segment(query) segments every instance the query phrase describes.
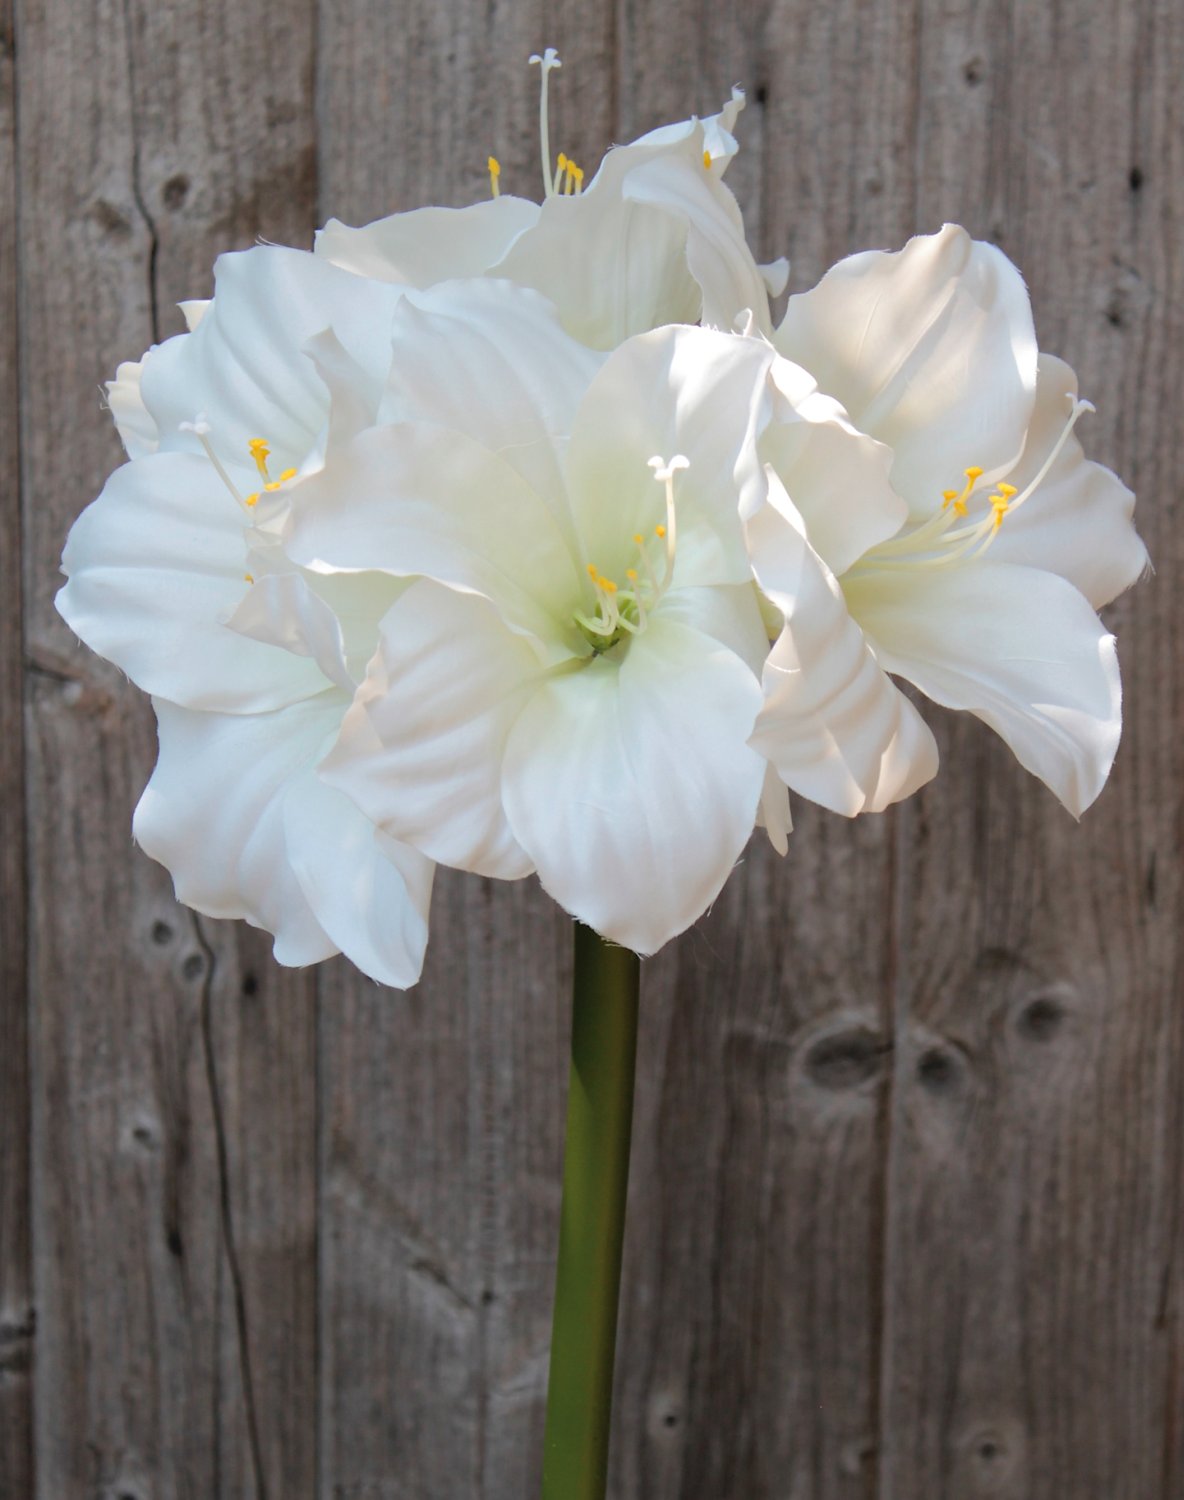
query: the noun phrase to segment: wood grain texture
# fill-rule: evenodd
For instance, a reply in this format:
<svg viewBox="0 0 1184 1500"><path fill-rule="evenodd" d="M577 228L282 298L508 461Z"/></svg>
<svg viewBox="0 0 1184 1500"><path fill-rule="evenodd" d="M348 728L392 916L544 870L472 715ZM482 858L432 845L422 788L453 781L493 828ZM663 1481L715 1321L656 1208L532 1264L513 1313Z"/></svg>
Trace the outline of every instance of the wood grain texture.
<svg viewBox="0 0 1184 1500"><path fill-rule="evenodd" d="M1133 484L1157 573L1106 613L1117 631L1126 685L1126 738L1107 792L1077 827L991 738L969 723L942 722L945 774L906 810L902 969L909 1010L898 1015L889 1157L891 1196L882 1494L897 1500L932 1491L1023 1500L1124 1500L1181 1493L1180 1270L1182 992L1179 947L1180 693L1178 597L1170 581L1180 561L1178 532L1170 524L1181 452L1170 412L1182 373L1181 163L1184 123L1177 90L1184 33L1178 6L1153 4L1112 12L1103 27L1079 11L1021 5L966 7L945 3L924 7L921 75L933 82L934 111L922 113L917 154L920 222L955 218L1003 245L1029 279L1042 346L1066 356L1099 406L1083 440Z"/></svg>
<svg viewBox="0 0 1184 1500"><path fill-rule="evenodd" d="M382 992L340 962L327 968L321 984L322 1494L338 1500L418 1500L422 1496L529 1495L541 1471L542 1414L560 1189L570 983L570 924L531 882L501 887L440 872L433 901L432 942L422 984L406 996ZM322 4L319 38L320 205L322 214L357 223L421 201L467 202L488 192L486 156L498 155L509 190L537 191L537 74L526 58L547 43L593 66L561 71L554 93L556 138L578 160L594 161L612 135L612 19L589 7L524 5L481 16L463 5L409 4L395 11L376 3Z"/></svg>
<svg viewBox="0 0 1184 1500"><path fill-rule="evenodd" d="M208 293L214 255L259 237L306 245L314 222L483 197L491 150L509 187L531 193L538 176L532 50L557 45L553 141L587 166L611 143L749 88L733 182L761 257L789 253L798 289L839 256L957 219L1013 255L1032 287L1042 345L1069 358L1098 407L1084 441L1134 485L1157 574L1109 612L1120 639L1128 729L1111 785L1079 828L978 723L937 713L942 777L902 811L849 824L801 806L787 862L756 840L709 917L644 967L643 1024L611 1471L614 1500L1177 1500L1184 1478L1184 992L1181 970L1184 682L1179 393L1184 378L1184 14L1175 0L1039 5L1027 0L708 4L326 0L16 2L16 127L6 0L0 0L0 506L14 504L13 347L19 305L24 605L7 511L0 561L0 862L0 1339L0 1495L33 1500L517 1500L537 1487L562 1148L571 928L536 887L440 876L424 983L406 996L376 988L338 959L310 977L279 970L258 935L187 915L127 833L154 752L150 712L119 675L77 646L51 607L64 531L119 458L94 388L116 364L181 326L173 300ZM32 1161L32 1288L21 1169ZM27 816L30 946L21 946ZM31 1015L31 1135L22 1029ZM30 1297L37 1303L37 1356L30 1394Z"/></svg>
<svg viewBox="0 0 1184 1500"><path fill-rule="evenodd" d="M173 300L209 292L213 254L261 235L305 238L313 212L312 10L236 5L158 7L108 0L94 6L23 5L18 14L24 349L23 388L31 854L36 1299L46 1351L35 1367L38 1492L45 1496L279 1496L296 1493L315 1470L315 1009L312 983L275 969L259 939L228 926L213 934L173 903L164 872L131 849L129 816L154 758L150 709L116 672L80 648L51 608L65 529L117 461L117 444L95 387L117 364L181 325Z"/></svg>
<svg viewBox="0 0 1184 1500"><path fill-rule="evenodd" d="M0 1495L26 1496L33 1492L32 1369L35 1328L33 1305L30 1224L30 1117L25 875L22 580L20 493L17 258L18 193L16 167L15 42L11 3L0 0Z"/></svg>

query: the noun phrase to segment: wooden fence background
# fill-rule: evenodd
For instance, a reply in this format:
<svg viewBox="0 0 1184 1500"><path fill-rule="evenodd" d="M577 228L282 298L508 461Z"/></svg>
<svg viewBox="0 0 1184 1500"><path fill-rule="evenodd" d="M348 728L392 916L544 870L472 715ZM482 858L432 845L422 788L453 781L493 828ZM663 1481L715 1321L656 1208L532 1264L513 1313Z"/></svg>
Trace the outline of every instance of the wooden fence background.
<svg viewBox="0 0 1184 1500"><path fill-rule="evenodd" d="M72 639L51 606L64 532L119 456L96 389L118 362L181 326L175 300L208 294L214 254L262 238L306 245L315 222L482 196L491 149L514 185L536 180L534 49L554 43L566 62L554 88L557 144L591 165L606 145L749 88L734 182L761 254L789 253L801 288L837 257L955 219L1006 248L1030 281L1043 345L1070 359L1099 408L1085 441L1134 485L1157 574L1113 610L1127 687L1127 734L1110 788L1079 828L977 723L936 715L946 765L938 782L896 814L850 824L800 805L788 861L755 846L708 919L648 964L612 1472L616 1500L1174 1500L1184 1497L1184 1000L1180 964L1184 598L1179 513L1184 450L1184 10L1178 0L771 0L728 7L699 0L0 0L0 982L0 1494L7 1500L515 1500L535 1494L558 1204L569 969L569 927L534 885L441 879L425 982L408 996L379 990L338 961L311 973L281 971L257 934L177 909L165 874L132 848L129 817L155 753L148 703Z"/></svg>

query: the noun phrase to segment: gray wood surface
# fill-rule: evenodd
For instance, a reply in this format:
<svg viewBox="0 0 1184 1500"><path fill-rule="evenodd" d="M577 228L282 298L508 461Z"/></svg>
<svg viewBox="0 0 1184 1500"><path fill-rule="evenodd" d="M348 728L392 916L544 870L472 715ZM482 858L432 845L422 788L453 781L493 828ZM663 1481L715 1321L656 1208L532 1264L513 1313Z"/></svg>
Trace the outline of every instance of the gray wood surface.
<svg viewBox="0 0 1184 1500"><path fill-rule="evenodd" d="M791 254L796 288L840 255L956 219L1009 251L1031 284L1042 345L1069 358L1099 409L1085 441L1134 485L1157 575L1113 609L1126 682L1126 737L1110 787L1078 827L979 725L936 714L943 774L902 811L852 825L800 806L788 861L755 844L709 917L647 965L611 1485L616 1500L1175 1500L1184 1495L1184 989L1181 981L1184 683L1184 547L1177 522L1184 465L1184 14L1177 1L863 0L745 5L344 0L0 0L0 1495L5 1500L513 1500L536 1493L562 1142L570 928L536 887L441 877L425 981L407 996L378 989L339 960L302 976L275 967L258 935L177 909L165 874L132 848L129 815L154 759L151 713L121 675L79 647L51 608L64 532L119 458L96 388L118 363L180 326L175 300L208 293L213 256L261 238L306 245L315 222L482 196L490 150L514 186L533 189L535 93L527 53L556 45L555 142L590 166L607 144L750 89L734 181L759 251Z"/></svg>
<svg viewBox="0 0 1184 1500"><path fill-rule="evenodd" d="M16 164L14 157L15 77L11 3L0 0L0 1495L22 1496L32 1491L32 1392L33 1302L29 1210L30 1160L25 921L25 823L21 643L21 545L17 311Z"/></svg>

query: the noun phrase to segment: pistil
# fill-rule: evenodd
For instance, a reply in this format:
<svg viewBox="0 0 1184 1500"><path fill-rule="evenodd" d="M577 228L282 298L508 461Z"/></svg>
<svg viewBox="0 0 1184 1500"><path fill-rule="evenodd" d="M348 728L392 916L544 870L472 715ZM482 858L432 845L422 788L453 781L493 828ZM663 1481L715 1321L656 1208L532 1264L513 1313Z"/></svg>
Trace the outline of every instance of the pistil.
<svg viewBox="0 0 1184 1500"><path fill-rule="evenodd" d="M545 197L554 196L556 190L551 168L551 157L549 139L549 120L548 89L550 72L562 65L555 48L546 48L543 54L532 54L529 59L530 65L540 65L540 99L539 122L542 171Z"/></svg>

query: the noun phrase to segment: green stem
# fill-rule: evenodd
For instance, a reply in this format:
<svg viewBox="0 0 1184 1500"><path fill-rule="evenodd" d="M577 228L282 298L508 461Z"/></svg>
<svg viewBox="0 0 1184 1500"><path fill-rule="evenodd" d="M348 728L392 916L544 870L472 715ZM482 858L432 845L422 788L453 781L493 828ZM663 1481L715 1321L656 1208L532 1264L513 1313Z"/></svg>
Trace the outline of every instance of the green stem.
<svg viewBox="0 0 1184 1500"><path fill-rule="evenodd" d="M589 928L576 924L571 1059L560 1232L544 1446L543 1500L605 1500L614 1359L631 1131L638 1016L639 960L630 950L610 945Z"/></svg>

